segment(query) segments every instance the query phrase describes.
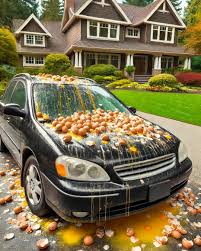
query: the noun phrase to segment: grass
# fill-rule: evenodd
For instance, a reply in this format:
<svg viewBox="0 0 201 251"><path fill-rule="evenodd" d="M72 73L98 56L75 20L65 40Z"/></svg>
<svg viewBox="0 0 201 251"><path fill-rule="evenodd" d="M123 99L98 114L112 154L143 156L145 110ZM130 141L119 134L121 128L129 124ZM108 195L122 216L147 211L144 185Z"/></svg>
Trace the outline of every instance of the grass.
<svg viewBox="0 0 201 251"><path fill-rule="evenodd" d="M123 90L114 90L113 93L119 98L127 105L135 107L137 110L169 118L173 119L192 124L201 126L201 94L192 94L170 93L146 92Z"/></svg>

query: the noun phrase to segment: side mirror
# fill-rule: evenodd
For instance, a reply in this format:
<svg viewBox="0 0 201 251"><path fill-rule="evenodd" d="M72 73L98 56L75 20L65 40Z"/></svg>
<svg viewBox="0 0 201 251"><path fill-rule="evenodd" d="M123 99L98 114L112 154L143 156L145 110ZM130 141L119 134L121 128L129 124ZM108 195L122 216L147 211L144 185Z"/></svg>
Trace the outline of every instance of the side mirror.
<svg viewBox="0 0 201 251"><path fill-rule="evenodd" d="M26 112L20 108L21 107L17 104L6 104L4 107L4 114L9 115L20 117L24 118L26 116Z"/></svg>
<svg viewBox="0 0 201 251"><path fill-rule="evenodd" d="M136 108L129 106L128 108L131 113L135 114L137 110L136 109Z"/></svg>

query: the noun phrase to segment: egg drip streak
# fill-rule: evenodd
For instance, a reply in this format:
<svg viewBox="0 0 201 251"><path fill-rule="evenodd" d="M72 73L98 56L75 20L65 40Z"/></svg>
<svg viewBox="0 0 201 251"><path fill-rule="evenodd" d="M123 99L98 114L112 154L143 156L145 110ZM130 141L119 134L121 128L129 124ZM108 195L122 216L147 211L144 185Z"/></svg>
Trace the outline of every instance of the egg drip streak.
<svg viewBox="0 0 201 251"><path fill-rule="evenodd" d="M86 109L81 95L80 92L79 88L75 85L74 84L76 94L79 100L81 105L84 112L86 112Z"/></svg>
<svg viewBox="0 0 201 251"><path fill-rule="evenodd" d="M94 110L96 110L96 105L91 91L89 87L88 86L88 82L86 83L87 87L87 93L89 97L92 104Z"/></svg>

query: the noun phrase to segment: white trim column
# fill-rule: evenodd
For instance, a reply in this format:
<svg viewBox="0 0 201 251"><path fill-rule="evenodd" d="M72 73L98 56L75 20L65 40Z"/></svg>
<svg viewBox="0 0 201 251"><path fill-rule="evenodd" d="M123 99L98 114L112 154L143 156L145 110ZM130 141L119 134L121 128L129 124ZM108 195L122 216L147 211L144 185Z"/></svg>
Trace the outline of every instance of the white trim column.
<svg viewBox="0 0 201 251"><path fill-rule="evenodd" d="M75 61L74 65L75 67L79 67L79 62L78 51L73 52L75 53Z"/></svg>
<svg viewBox="0 0 201 251"><path fill-rule="evenodd" d="M191 66L192 62L191 63L191 58L189 58L188 61L188 70L191 70Z"/></svg>
<svg viewBox="0 0 201 251"><path fill-rule="evenodd" d="M186 69L188 68L188 58L185 58L184 64L183 68Z"/></svg>
<svg viewBox="0 0 201 251"><path fill-rule="evenodd" d="M161 67L161 58L163 57L159 56L158 59L158 64L157 69L159 70L163 69Z"/></svg>
<svg viewBox="0 0 201 251"><path fill-rule="evenodd" d="M134 64L134 54L131 54L130 57L130 65L133 66Z"/></svg>
<svg viewBox="0 0 201 251"><path fill-rule="evenodd" d="M82 51L79 51L78 54L79 55L78 58L78 67L82 67Z"/></svg>
<svg viewBox="0 0 201 251"><path fill-rule="evenodd" d="M129 61L131 61L130 54L127 54L126 66L129 66L131 62Z"/></svg>
<svg viewBox="0 0 201 251"><path fill-rule="evenodd" d="M154 61L154 69L157 70L158 68L158 56L155 56Z"/></svg>

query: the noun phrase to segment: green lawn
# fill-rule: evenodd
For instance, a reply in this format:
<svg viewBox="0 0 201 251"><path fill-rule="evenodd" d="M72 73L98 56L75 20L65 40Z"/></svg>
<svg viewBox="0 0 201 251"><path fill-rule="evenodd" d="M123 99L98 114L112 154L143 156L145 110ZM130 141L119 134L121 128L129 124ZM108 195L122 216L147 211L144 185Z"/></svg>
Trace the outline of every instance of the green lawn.
<svg viewBox="0 0 201 251"><path fill-rule="evenodd" d="M114 90L113 93L118 97L126 104L132 106L136 108L140 111L149 113L165 117L170 118L188 123L197 125L201 126L201 94L192 94L170 93L164 93L144 92L129 90Z"/></svg>

